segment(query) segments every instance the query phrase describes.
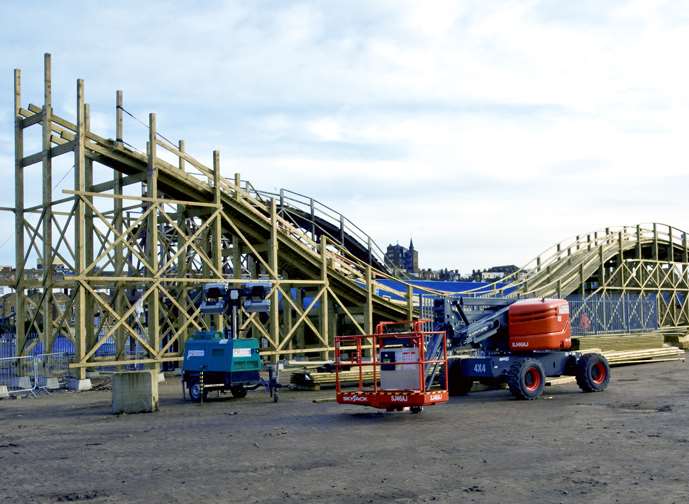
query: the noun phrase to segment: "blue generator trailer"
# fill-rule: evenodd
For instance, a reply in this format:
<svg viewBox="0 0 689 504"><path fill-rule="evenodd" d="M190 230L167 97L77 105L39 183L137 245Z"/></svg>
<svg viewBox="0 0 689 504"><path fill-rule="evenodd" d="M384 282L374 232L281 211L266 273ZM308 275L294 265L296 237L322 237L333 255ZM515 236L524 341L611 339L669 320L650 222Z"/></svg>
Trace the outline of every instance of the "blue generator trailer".
<svg viewBox="0 0 689 504"><path fill-rule="evenodd" d="M245 398L247 391L266 388L276 403L278 399L278 370L271 365L264 366L260 353L260 341L254 338L239 338L237 318L239 306L250 312L263 312L269 309L269 302L264 299L268 290L263 284L240 288L226 288L221 284L209 284L204 287L204 298L199 310L203 313L229 318L230 323L223 331L213 330L195 332L187 341L185 347L182 374L183 393L188 392L191 400L197 402L205 401L210 391L229 392L236 398ZM262 370L268 373L268 380L261 377Z"/></svg>

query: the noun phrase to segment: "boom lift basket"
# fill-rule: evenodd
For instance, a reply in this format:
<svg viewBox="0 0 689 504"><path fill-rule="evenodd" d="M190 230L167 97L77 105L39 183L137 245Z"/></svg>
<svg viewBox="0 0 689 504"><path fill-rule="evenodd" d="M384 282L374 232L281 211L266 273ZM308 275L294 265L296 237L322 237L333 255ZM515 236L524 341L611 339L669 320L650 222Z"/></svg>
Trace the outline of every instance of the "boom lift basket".
<svg viewBox="0 0 689 504"><path fill-rule="evenodd" d="M338 403L364 405L391 411L399 411L409 407L414 412L418 412L423 407L448 401L448 373L446 335L444 331L423 331L423 325L427 320L398 322L381 322L376 327L375 334L369 335L337 336L335 341L336 399ZM357 390L342 391L344 372L350 379L353 373L357 383ZM371 357L364 357L366 351Z"/></svg>

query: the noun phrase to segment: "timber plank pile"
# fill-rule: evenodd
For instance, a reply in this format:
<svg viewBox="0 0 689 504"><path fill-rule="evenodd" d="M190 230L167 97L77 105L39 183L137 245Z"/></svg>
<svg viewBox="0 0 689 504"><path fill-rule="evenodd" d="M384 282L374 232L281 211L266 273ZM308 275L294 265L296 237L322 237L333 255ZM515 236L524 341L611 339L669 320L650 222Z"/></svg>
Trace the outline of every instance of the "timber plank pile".
<svg viewBox="0 0 689 504"><path fill-rule="evenodd" d="M598 349L604 352L609 351L620 351L650 349L662 348L664 343L664 335L658 331L653 332L632 334L613 334L573 337L573 349L578 350L582 350Z"/></svg>
<svg viewBox="0 0 689 504"><path fill-rule="evenodd" d="M603 353L611 366L633 364L639 364L657 362L664 362L685 360L686 356L686 352L674 346L666 346L661 348L656 348L636 350L616 351L608 351Z"/></svg>
<svg viewBox="0 0 689 504"><path fill-rule="evenodd" d="M678 347L683 350L689 350L689 335L688 335L678 339Z"/></svg>
<svg viewBox="0 0 689 504"><path fill-rule="evenodd" d="M626 334L611 334L579 337L573 338L573 347L578 350L586 352L599 351L607 358L611 366L631 364L640 364L654 362L663 362L683 360L686 355L682 348L677 348L686 337L681 338L677 337L674 341L677 346L670 346L665 342L668 336L667 331L661 330L646 333Z"/></svg>
<svg viewBox="0 0 689 504"><path fill-rule="evenodd" d="M315 369L308 369L296 370L291 373L290 380L290 384L295 388L305 390L319 390L323 387L335 387L336 383L336 372L317 368ZM340 372L340 382L342 386L355 386L359 384L360 375L358 369L353 369ZM371 366L362 366L362 372L363 384L368 385L372 384L373 378L373 370Z"/></svg>

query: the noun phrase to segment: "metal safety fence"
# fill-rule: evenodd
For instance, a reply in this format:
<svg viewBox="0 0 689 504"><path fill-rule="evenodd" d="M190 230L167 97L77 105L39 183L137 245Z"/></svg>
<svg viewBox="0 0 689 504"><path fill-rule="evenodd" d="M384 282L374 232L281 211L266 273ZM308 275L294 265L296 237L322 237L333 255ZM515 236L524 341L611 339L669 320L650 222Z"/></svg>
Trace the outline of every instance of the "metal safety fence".
<svg viewBox="0 0 689 504"><path fill-rule="evenodd" d="M0 386L6 386L9 394L19 394L36 395L43 391L55 390L64 387L69 374L69 363L72 356L66 353L51 353L34 355L6 357L0 358Z"/></svg>
<svg viewBox="0 0 689 504"><path fill-rule="evenodd" d="M571 296L567 298L570 305L570 317L573 335L581 336L607 333L652 331L658 329L659 325L658 312L658 303L655 293L642 294L632 293L606 293L592 295L582 298L578 296Z"/></svg>
<svg viewBox="0 0 689 504"><path fill-rule="evenodd" d="M659 329L658 300L655 293L642 294L634 293L605 293L586 296L572 295L567 298L570 309L570 316L572 335L579 336L612 333L653 331ZM415 302L422 319L433 319L434 314L433 307L434 295L419 295Z"/></svg>

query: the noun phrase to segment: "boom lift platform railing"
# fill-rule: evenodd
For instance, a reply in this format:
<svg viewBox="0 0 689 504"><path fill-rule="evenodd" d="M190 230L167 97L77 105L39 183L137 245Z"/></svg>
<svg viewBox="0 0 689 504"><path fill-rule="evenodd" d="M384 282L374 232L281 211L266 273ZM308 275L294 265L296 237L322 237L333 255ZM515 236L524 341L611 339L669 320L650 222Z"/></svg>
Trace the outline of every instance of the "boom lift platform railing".
<svg viewBox="0 0 689 504"><path fill-rule="evenodd" d="M336 397L338 403L364 405L391 411L401 411L408 407L412 413L422 412L422 407L447 402L448 396L447 339L444 331L423 331L423 324L428 321L381 322L377 325L375 333L370 335L337 336L335 343ZM353 368L358 371L357 389L353 391L342 391L341 373ZM363 372L366 366L372 370L371 385L366 385L368 373ZM364 360L364 352L370 348L371 358ZM404 330L411 325L412 331Z"/></svg>

